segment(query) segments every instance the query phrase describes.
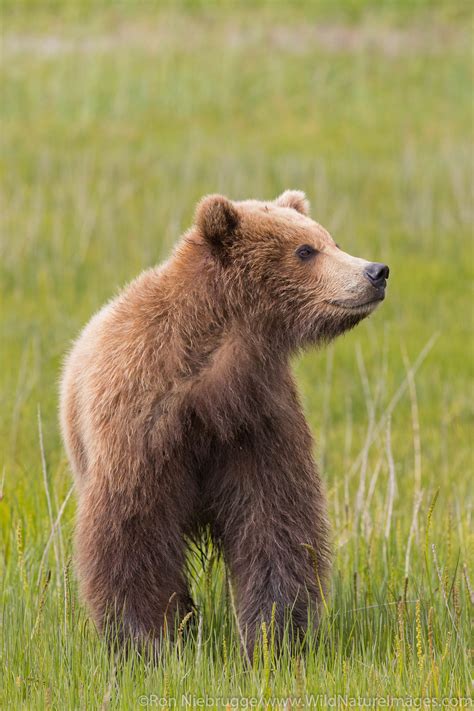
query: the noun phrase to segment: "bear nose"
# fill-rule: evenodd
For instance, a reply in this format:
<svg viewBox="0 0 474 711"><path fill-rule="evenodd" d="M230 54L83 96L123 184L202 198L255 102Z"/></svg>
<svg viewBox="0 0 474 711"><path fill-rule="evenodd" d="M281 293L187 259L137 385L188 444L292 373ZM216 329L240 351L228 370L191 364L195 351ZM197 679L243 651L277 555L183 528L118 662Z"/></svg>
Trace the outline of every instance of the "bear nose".
<svg viewBox="0 0 474 711"><path fill-rule="evenodd" d="M385 286L385 282L389 275L389 268L387 265L379 263L371 263L365 270L365 274L373 285L373 286L378 287Z"/></svg>

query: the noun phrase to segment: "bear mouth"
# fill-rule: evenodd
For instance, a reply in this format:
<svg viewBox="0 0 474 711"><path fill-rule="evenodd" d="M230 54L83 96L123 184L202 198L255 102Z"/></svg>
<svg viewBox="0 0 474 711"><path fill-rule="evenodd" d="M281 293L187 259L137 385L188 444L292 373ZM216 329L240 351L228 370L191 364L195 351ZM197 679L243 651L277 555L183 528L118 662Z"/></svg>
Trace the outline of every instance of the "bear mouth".
<svg viewBox="0 0 474 711"><path fill-rule="evenodd" d="M338 300L330 300L326 302L331 305L348 310L354 311L355 310L365 310L374 307L380 303L385 297L384 293L381 295L368 301L363 302L359 302Z"/></svg>

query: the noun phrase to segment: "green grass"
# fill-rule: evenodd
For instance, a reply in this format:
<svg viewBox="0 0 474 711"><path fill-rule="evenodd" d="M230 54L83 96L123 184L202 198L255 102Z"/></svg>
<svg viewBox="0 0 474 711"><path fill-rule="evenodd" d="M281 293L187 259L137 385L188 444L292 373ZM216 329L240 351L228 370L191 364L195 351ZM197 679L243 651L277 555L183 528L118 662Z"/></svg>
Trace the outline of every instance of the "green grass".
<svg viewBox="0 0 474 711"><path fill-rule="evenodd" d="M0 502L3 677L0 682L1 708L140 708L140 695L174 698L181 708L181 694L228 698L230 706L250 704L249 698L303 697L306 693L371 697L467 697L471 692L469 633L472 604L472 398L472 127L469 9L463 2L379 3L348 0L336 3L115 3L4 3L2 91L3 223L1 253L2 318L2 498ZM193 589L203 615L175 647L163 647L163 660L153 668L134 656L116 666L79 603L71 562L74 497L69 498L42 563L50 532L72 485L57 426L57 382L61 359L70 342L95 309L141 269L160 260L191 221L195 201L206 192L220 191L234 198L272 198L290 186L306 190L314 213L348 252L391 265L388 299L372 318L325 351L307 353L295 366L327 487L335 550L333 583L318 641L310 639L307 653L273 658L270 639L249 666L241 655L223 564L198 565Z"/></svg>

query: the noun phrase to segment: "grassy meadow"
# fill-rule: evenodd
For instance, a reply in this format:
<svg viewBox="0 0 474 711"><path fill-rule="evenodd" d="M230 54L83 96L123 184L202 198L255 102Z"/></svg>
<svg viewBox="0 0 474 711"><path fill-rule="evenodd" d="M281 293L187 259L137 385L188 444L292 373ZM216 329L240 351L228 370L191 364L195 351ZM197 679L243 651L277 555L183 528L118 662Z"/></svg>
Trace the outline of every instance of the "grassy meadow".
<svg viewBox="0 0 474 711"><path fill-rule="evenodd" d="M2 394L0 496L1 681L0 709L114 709L198 707L202 697L210 708L289 708L344 705L338 696L388 699L448 698L458 707L472 695L473 516L472 477L473 317L471 19L468 3L445 0L254 2L41 2L2 2L2 111L1 362ZM182 621L177 645L164 645L160 663L153 667L134 655L117 664L80 606L71 558L75 503L57 421L57 384L61 361L73 337L96 309L142 269L162 259L191 221L195 202L206 192L221 192L233 198L273 198L288 187L306 190L314 214L347 252L391 265L387 299L370 319L323 351L310 351L294 363L305 406L317 443L316 455L326 482L335 553L332 585L318 639L309 639L306 651L273 655L272 630L263 629L259 653L249 662L241 655L232 598L223 566L209 551L207 563L195 558L193 592L200 609L199 619Z"/></svg>

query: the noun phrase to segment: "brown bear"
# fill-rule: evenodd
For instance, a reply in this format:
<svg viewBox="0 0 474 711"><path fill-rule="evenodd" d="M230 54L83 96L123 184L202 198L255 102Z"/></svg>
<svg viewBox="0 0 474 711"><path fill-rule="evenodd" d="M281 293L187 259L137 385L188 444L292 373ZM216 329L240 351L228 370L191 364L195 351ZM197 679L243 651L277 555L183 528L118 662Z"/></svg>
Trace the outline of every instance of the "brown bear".
<svg viewBox="0 0 474 711"><path fill-rule="evenodd" d="M186 614L193 607L186 576L186 545L206 529L223 554L233 586L240 629L251 651L262 620L269 620L273 605L277 631L289 617L292 629L303 630L316 618L328 579L330 549L324 492L312 457L313 442L289 367L289 356L302 347L328 341L368 316L384 297L388 267L343 253L323 227L308 217L309 205L303 192L287 191L273 202L233 201L219 195L206 196L197 207L194 226L183 236L169 261L143 273L91 319L67 357L62 378L60 412L62 431L78 492L76 560L81 592L100 630L112 623L119 639L158 640L165 629L171 630L173 616Z"/></svg>

